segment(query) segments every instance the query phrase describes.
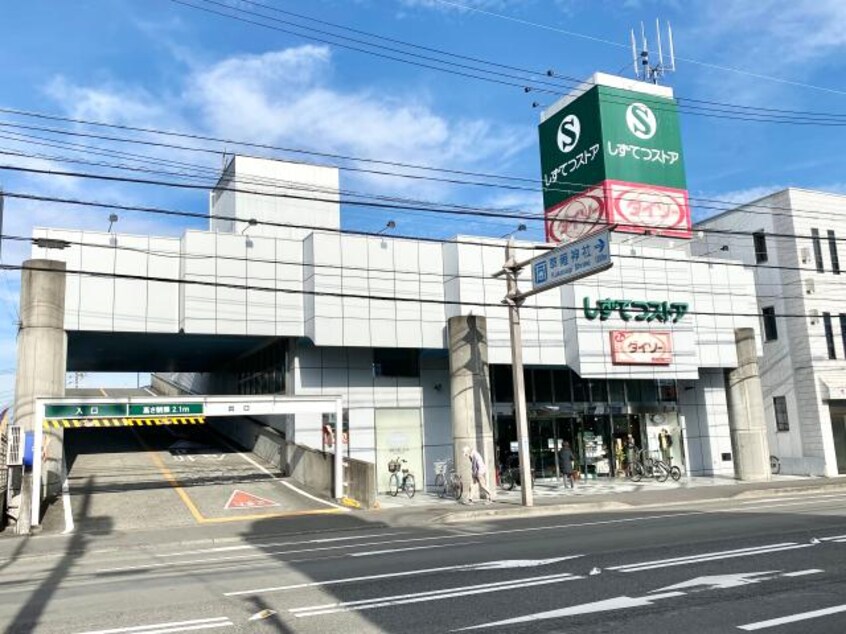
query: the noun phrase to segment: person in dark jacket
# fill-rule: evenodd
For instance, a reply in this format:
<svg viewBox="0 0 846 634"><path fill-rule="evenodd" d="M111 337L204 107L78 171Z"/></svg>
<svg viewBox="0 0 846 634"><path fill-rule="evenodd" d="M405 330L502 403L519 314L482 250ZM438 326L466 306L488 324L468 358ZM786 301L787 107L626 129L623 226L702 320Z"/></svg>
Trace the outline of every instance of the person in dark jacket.
<svg viewBox="0 0 846 634"><path fill-rule="evenodd" d="M565 488L569 485L570 488L574 488L574 468L575 456L568 442L565 441L559 453L559 466L564 478Z"/></svg>

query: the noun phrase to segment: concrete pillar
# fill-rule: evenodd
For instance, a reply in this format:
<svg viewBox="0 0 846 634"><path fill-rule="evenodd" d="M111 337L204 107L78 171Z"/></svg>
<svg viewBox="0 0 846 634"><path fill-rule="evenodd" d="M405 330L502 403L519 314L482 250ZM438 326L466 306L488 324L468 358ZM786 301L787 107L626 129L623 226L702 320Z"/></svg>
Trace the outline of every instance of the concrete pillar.
<svg viewBox="0 0 846 634"><path fill-rule="evenodd" d="M487 348L486 318L479 316L463 315L450 318L448 323L449 343L451 410L455 465L464 485L464 498L468 494L471 478L469 460L462 455L463 446L479 449L488 467L488 482L491 487L495 486L495 461L491 409L491 400Z"/></svg>
<svg viewBox="0 0 846 634"><path fill-rule="evenodd" d="M755 334L753 328L742 328L735 331L738 367L728 372L726 381L729 413L729 424L736 476L739 480L752 481L762 481L771 479L768 442L764 414L762 391L758 368Z"/></svg>
<svg viewBox="0 0 846 634"><path fill-rule="evenodd" d="M15 390L14 424L21 426L25 432L33 432L35 423L35 397L64 397L67 353L67 337L64 327L66 266L64 262L34 259L24 262L21 274L20 323L17 341L17 366ZM46 493L50 495L57 494L61 487L63 464L63 430L51 430L44 433L42 482L47 484ZM21 514L16 525L17 532L29 532L28 514ZM41 486L41 483L28 482L25 476L23 486ZM22 495L24 502L30 496Z"/></svg>

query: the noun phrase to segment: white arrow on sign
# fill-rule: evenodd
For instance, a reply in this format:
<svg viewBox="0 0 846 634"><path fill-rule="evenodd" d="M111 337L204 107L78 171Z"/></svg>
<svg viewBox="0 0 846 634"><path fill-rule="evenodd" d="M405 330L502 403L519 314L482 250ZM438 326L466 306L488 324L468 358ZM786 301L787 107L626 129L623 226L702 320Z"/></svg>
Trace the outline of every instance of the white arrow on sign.
<svg viewBox="0 0 846 634"><path fill-rule="evenodd" d="M710 590L731 588L758 583L764 581L771 579L778 575L781 571L763 571L765 572L742 573L699 577L694 579L651 591L657 593L678 590L689 589Z"/></svg>

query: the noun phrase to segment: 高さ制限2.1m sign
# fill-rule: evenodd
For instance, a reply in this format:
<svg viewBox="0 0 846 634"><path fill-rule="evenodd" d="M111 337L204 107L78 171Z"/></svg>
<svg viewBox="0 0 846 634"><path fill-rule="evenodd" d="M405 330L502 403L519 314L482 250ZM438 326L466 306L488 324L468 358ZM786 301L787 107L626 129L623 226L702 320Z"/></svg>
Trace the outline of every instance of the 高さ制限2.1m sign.
<svg viewBox="0 0 846 634"><path fill-rule="evenodd" d="M610 249L610 230L606 228L574 242L560 246L530 261L532 277L532 294L567 283L610 268L612 264Z"/></svg>

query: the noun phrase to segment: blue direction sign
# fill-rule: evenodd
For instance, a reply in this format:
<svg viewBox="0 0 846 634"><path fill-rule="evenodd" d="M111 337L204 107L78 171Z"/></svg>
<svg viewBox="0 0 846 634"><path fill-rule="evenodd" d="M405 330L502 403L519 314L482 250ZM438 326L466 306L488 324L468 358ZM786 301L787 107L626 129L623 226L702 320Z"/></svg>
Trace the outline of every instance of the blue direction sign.
<svg viewBox="0 0 846 634"><path fill-rule="evenodd" d="M532 277L532 294L574 281L610 268L613 264L610 252L610 230L605 229L570 243L558 247L530 261Z"/></svg>

